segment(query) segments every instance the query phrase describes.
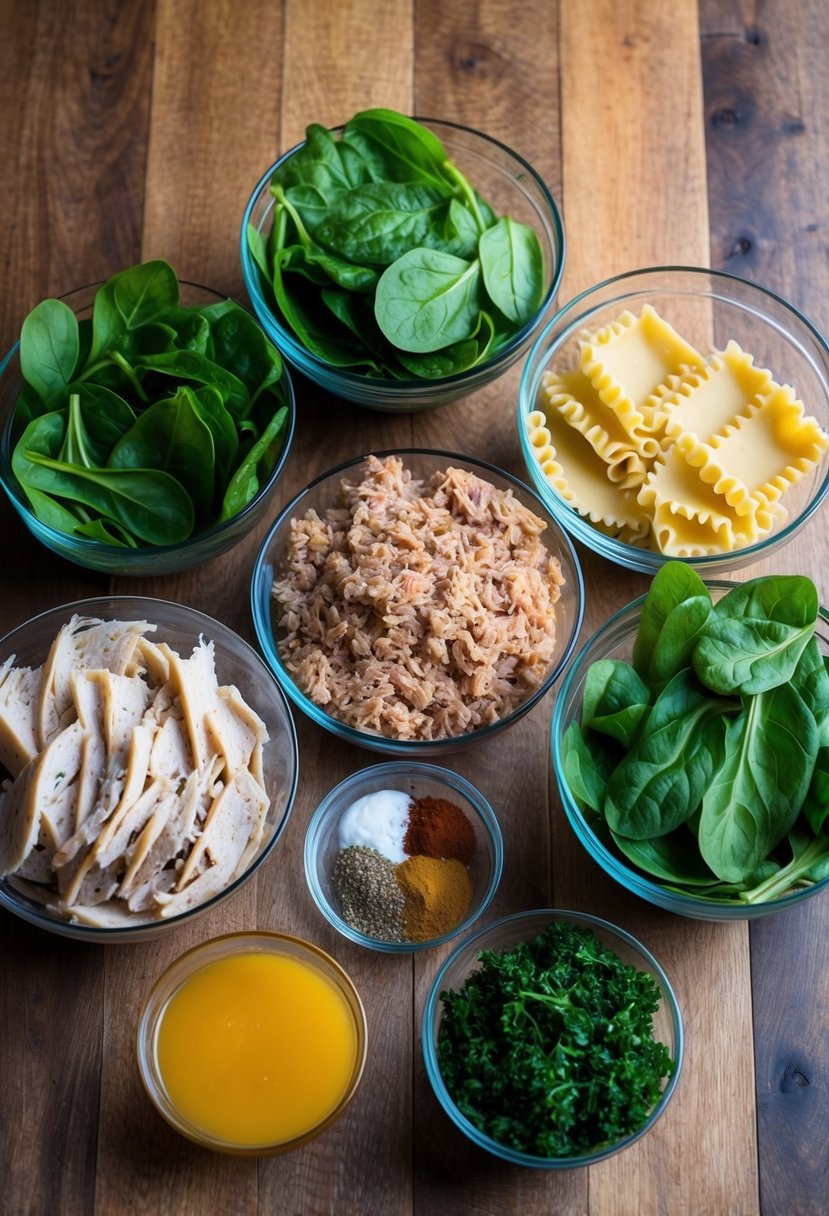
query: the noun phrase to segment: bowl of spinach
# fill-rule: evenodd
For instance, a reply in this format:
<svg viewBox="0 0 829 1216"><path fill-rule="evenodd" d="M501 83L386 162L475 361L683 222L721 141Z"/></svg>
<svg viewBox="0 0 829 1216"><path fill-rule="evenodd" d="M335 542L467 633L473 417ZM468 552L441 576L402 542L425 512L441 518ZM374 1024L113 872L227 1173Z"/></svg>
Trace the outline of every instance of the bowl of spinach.
<svg viewBox="0 0 829 1216"><path fill-rule="evenodd" d="M179 279L168 262L153 260L128 268L102 283L80 288L59 299L44 299L25 317L19 340L0 363L0 479L12 504L34 537L63 557L89 569L126 575L157 575L182 570L219 555L246 535L267 511L290 450L295 418L293 388L282 358L249 311L224 294Z"/></svg>
<svg viewBox="0 0 829 1216"><path fill-rule="evenodd" d="M829 612L819 604L814 582L800 575L766 575L742 582L704 581L683 562L668 562L656 576L647 595L626 606L599 629L576 656L561 687L552 722L553 765L564 809L577 837L600 866L627 889L654 904L683 916L722 921L762 917L797 904L829 888Z"/></svg>
<svg viewBox="0 0 829 1216"><path fill-rule="evenodd" d="M563 1169L591 1165L629 1146L651 1129L668 1104L680 1076L684 1041L682 1019L674 992L662 968L645 947L624 930L592 915L542 908L508 916L473 933L448 956L431 985L424 1012L421 1040L427 1074L443 1111L472 1142L509 1163L540 1169Z"/></svg>
<svg viewBox="0 0 829 1216"><path fill-rule="evenodd" d="M481 133L450 122L411 118L386 108L356 113L344 126L330 129L311 123L304 142L289 150L264 173L251 194L241 225L241 258L245 284L257 317L289 363L332 394L378 410L406 412L441 406L490 383L523 355L556 295L564 263L564 233L558 205L540 175L512 149Z"/></svg>

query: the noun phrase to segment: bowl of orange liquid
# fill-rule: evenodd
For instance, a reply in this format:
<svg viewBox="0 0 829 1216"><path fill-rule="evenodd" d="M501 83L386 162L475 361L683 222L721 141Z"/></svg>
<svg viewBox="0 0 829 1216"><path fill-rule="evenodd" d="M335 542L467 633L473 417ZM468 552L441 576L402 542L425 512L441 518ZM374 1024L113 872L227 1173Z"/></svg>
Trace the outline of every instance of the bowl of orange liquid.
<svg viewBox="0 0 829 1216"><path fill-rule="evenodd" d="M137 1036L138 1065L145 1088L160 1114L180 1133L204 1147L237 1155L282 1154L306 1143L327 1129L342 1113L358 1088L366 1058L366 1018L360 997L346 973L333 958L311 943L277 932L253 931L224 935L205 942L179 957L157 980L142 1009Z"/></svg>

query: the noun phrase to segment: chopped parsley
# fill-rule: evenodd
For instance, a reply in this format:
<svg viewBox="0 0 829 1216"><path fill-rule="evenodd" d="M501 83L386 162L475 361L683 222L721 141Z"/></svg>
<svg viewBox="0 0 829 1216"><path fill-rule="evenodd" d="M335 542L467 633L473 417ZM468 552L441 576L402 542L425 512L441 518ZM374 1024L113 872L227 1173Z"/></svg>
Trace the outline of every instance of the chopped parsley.
<svg viewBox="0 0 829 1216"><path fill-rule="evenodd" d="M638 1131L661 1096L664 1081L675 1069L668 1047L654 1038L652 1018L660 1003L660 990L653 976L625 963L590 930L555 921L536 937L502 952L486 950L478 955L482 965L458 990L441 992L443 1008L437 1058L445 1085L460 1112L485 1135L515 1151L542 1157L580 1156Z"/></svg>

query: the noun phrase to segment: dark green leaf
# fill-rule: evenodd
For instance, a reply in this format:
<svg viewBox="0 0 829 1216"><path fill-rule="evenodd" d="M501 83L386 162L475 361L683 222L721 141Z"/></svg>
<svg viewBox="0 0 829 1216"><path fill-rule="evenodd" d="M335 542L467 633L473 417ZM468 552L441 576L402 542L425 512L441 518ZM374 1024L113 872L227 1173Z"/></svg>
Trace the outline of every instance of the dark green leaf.
<svg viewBox="0 0 829 1216"><path fill-rule="evenodd" d="M38 304L28 315L23 323L20 341L20 363L23 377L47 405L53 402L60 404L74 375L79 353L78 323L72 310L60 300L48 299Z"/></svg>
<svg viewBox="0 0 829 1216"><path fill-rule="evenodd" d="M758 866L793 825L806 794L819 745L814 720L799 694L787 684L752 696L737 719L727 724L724 759L704 794L699 829L699 848L704 859L718 877L728 882L740 882Z"/></svg>
<svg viewBox="0 0 829 1216"><path fill-rule="evenodd" d="M704 583L692 568L680 561L668 561L660 569L654 578L643 603L638 631L633 652L633 665L637 672L646 682L650 684L654 651L669 614L680 604L692 597L710 597Z"/></svg>
<svg viewBox="0 0 829 1216"><path fill-rule="evenodd" d="M384 271L378 283L375 299L375 315L380 329L393 345L405 351L418 352L435 351L471 336L476 328L480 309L480 264L476 261L470 262L436 250L420 248L405 254Z"/></svg>
<svg viewBox="0 0 829 1216"><path fill-rule="evenodd" d="M543 298L544 278L543 253L536 233L529 227L514 220L510 216L505 216L481 234L478 249L485 289L497 308L511 321L518 326L524 326L537 311Z"/></svg>
<svg viewBox="0 0 829 1216"><path fill-rule="evenodd" d="M717 603L696 644L693 661L698 677L708 688L725 695L735 692L750 694L763 692L791 679L804 648L813 634L818 610L817 591L811 580L801 576L765 576L737 586Z"/></svg>
<svg viewBox="0 0 829 1216"><path fill-rule="evenodd" d="M690 672L683 670L674 677L657 699L642 727L635 744L609 778L604 814L612 831L634 839L648 839L671 832L693 814L720 763L722 752L723 716L730 704L700 688Z"/></svg>
<svg viewBox="0 0 829 1216"><path fill-rule="evenodd" d="M593 663L588 671L583 694L581 720L582 726L609 736L628 748L632 745L644 716L648 710L650 695L647 687L628 663L618 660L605 659Z"/></svg>

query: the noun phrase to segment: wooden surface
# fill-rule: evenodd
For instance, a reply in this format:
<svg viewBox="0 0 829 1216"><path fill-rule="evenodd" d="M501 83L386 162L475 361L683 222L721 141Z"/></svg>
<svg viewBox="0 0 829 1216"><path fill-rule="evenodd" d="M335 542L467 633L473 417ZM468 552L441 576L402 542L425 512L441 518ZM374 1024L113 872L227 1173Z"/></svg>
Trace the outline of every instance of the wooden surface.
<svg viewBox="0 0 829 1216"><path fill-rule="evenodd" d="M229 1213L344 1214L635 1216L818 1216L829 1208L829 902L824 898L748 928L681 920L628 897L585 859L548 784L550 697L512 732L450 761L488 794L504 825L506 861L503 883L488 916L548 904L588 909L625 925L659 956L674 983L686 1018L687 1058L676 1096L651 1135L596 1168L551 1174L507 1168L469 1145L440 1112L423 1073L417 1037L424 999L441 953L393 959L352 948L327 929L307 894L300 860L305 828L319 797L345 774L375 761L301 721L301 793L274 858L223 907L159 944L107 948L65 941L0 914L0 1209L5 1214ZM778 289L828 329L829 11L823 0L670 0L280 0L0 0L0 350L8 349L26 312L40 299L106 276L144 257L167 256L181 275L242 295L237 236L247 195L264 169L314 121L333 125L374 103L467 123L505 141L536 165L562 203L569 255L559 301L612 272L668 261L724 267ZM236 1160L197 1150L166 1127L143 1096L132 1055L137 1009L154 978L183 949L218 932L255 925L297 932L333 952L354 978L367 1007L371 1048L363 1085L344 1119L314 1144L285 1158ZM518 368L485 392L432 414L386 417L325 398L298 382L299 425L283 491L287 497L323 468L362 451L412 442L467 451L522 472L514 419ZM72 567L36 546L5 502L0 507L5 572L0 577L0 632L47 607L107 591L160 595L202 608L253 640L247 590L253 557L267 525L225 557L181 576L149 581L109 580ZM644 579L582 554L589 592L585 634L645 586ZM829 599L825 511L767 569L808 572Z"/></svg>

